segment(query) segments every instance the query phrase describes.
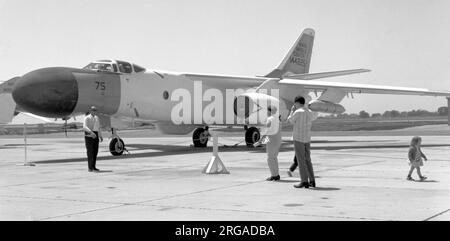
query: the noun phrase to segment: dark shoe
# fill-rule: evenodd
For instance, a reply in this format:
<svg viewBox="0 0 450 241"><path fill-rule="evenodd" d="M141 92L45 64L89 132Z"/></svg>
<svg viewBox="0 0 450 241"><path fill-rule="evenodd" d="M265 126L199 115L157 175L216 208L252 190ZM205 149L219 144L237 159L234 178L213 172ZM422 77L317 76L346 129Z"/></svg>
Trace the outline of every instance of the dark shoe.
<svg viewBox="0 0 450 241"><path fill-rule="evenodd" d="M406 180L411 181L414 179L410 176L407 176Z"/></svg>
<svg viewBox="0 0 450 241"><path fill-rule="evenodd" d="M316 185L315 181L311 181L313 182L309 182L309 186L315 188L316 186Z"/></svg>
<svg viewBox="0 0 450 241"><path fill-rule="evenodd" d="M93 172L98 173L101 171L98 169L94 169Z"/></svg>
<svg viewBox="0 0 450 241"><path fill-rule="evenodd" d="M293 186L296 188L309 188L309 183L305 182L302 182Z"/></svg>
<svg viewBox="0 0 450 241"><path fill-rule="evenodd" d="M425 176L421 176L420 179L422 181L427 179L427 177Z"/></svg>
<svg viewBox="0 0 450 241"><path fill-rule="evenodd" d="M276 181L280 180L280 176L279 175L277 176L272 176L266 179L266 181Z"/></svg>
<svg viewBox="0 0 450 241"><path fill-rule="evenodd" d="M288 169L287 174L289 177L293 177L293 172L289 170Z"/></svg>
<svg viewBox="0 0 450 241"><path fill-rule="evenodd" d="M93 172L95 170L91 169L88 169L88 172Z"/></svg>

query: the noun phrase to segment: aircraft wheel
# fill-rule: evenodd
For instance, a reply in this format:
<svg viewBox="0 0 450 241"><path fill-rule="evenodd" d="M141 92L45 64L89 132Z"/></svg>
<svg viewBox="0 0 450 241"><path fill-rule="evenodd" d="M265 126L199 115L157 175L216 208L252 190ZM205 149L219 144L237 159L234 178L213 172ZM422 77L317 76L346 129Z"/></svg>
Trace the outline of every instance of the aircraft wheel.
<svg viewBox="0 0 450 241"><path fill-rule="evenodd" d="M109 145L109 149L111 154L114 156L121 156L123 153L125 149L125 145L122 139L118 138L113 138L115 139L112 139Z"/></svg>
<svg viewBox="0 0 450 241"><path fill-rule="evenodd" d="M253 144L260 140L261 136L260 131L255 127L251 127L247 129L245 133L245 140L248 147L253 147Z"/></svg>
<svg viewBox="0 0 450 241"><path fill-rule="evenodd" d="M202 128L197 128L193 133L193 139L194 147L207 147L208 140L209 138L208 131Z"/></svg>

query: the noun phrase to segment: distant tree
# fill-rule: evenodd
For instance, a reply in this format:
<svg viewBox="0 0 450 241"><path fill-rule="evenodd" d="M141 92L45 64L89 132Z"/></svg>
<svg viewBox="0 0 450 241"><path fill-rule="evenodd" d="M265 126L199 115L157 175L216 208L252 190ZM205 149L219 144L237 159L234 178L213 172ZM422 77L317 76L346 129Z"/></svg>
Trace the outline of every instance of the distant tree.
<svg viewBox="0 0 450 241"><path fill-rule="evenodd" d="M433 113L425 110L418 109L420 110L413 110L409 112L408 111L408 116L420 117L425 116L435 116L436 114L437 113Z"/></svg>
<svg viewBox="0 0 450 241"><path fill-rule="evenodd" d="M391 113L391 115L393 118L400 117L400 112L396 110L392 110Z"/></svg>
<svg viewBox="0 0 450 241"><path fill-rule="evenodd" d="M448 114L448 107L442 107L438 108L438 112L437 110L439 116L447 116Z"/></svg>
<svg viewBox="0 0 450 241"><path fill-rule="evenodd" d="M400 112L396 110L392 110L390 111L386 111L383 113L383 117L394 118L398 117L400 116Z"/></svg>
<svg viewBox="0 0 450 241"><path fill-rule="evenodd" d="M389 111L385 111L382 115L383 117L387 117L388 118L392 117L391 114L391 112Z"/></svg>
<svg viewBox="0 0 450 241"><path fill-rule="evenodd" d="M344 119L349 117L350 116L346 113L341 113L343 114L339 114L338 113L337 118Z"/></svg>
<svg viewBox="0 0 450 241"><path fill-rule="evenodd" d="M370 116L371 115L367 112L363 110L364 111L360 111L359 113L359 117L364 118L369 118Z"/></svg>
<svg viewBox="0 0 450 241"><path fill-rule="evenodd" d="M370 116L373 118L378 118L382 116L380 113L374 113Z"/></svg>
<svg viewBox="0 0 450 241"><path fill-rule="evenodd" d="M408 117L408 112L404 111L400 113L400 116L403 117Z"/></svg>

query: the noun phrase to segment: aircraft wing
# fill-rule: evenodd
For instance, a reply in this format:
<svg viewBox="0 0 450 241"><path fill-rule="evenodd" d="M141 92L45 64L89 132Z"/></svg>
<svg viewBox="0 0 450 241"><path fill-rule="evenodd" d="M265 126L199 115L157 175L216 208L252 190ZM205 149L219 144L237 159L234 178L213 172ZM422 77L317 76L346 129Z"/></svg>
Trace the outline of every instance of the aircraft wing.
<svg viewBox="0 0 450 241"><path fill-rule="evenodd" d="M423 88L417 88L375 85L335 82L330 82L315 80L318 79L369 72L371 70L365 69L355 69L353 70L336 71L332 72L302 74L286 76L282 79L273 79L262 77L251 77L229 76L198 74L185 74L183 75L193 80L203 81L208 85L218 87L225 82L229 83L233 83L237 86L251 88L260 86L266 81L271 81L278 82L279 85L296 86L312 91L340 90L338 92L353 93L380 94L405 95L413 95L450 97L450 92L440 91L435 91Z"/></svg>
<svg viewBox="0 0 450 241"><path fill-rule="evenodd" d="M253 77L233 76L217 75L201 74L197 74L187 73L182 75L194 81L203 81L204 84L219 88L226 83L227 86L232 85L238 86L240 88L252 88L258 86L269 78L261 77Z"/></svg>
<svg viewBox="0 0 450 241"><path fill-rule="evenodd" d="M450 92L434 91L423 88L396 87L392 86L373 85L361 84L348 83L336 82L330 82L311 80L284 79L283 79L278 82L278 84L283 85L288 85L301 86L306 89L313 91L325 91L329 89L335 89L340 90L347 93L356 93L379 94L408 95L436 96L450 97Z"/></svg>

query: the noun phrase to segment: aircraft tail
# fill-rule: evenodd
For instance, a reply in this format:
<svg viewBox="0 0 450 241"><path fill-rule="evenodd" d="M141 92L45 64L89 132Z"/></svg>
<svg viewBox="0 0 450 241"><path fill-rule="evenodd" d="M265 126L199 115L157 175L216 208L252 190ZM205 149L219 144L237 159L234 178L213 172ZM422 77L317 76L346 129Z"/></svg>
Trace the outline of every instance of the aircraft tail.
<svg viewBox="0 0 450 241"><path fill-rule="evenodd" d="M272 78L280 78L286 75L304 74L309 72L310 65L315 33L313 29L308 28L303 31L301 35L290 50L279 66L265 77Z"/></svg>

